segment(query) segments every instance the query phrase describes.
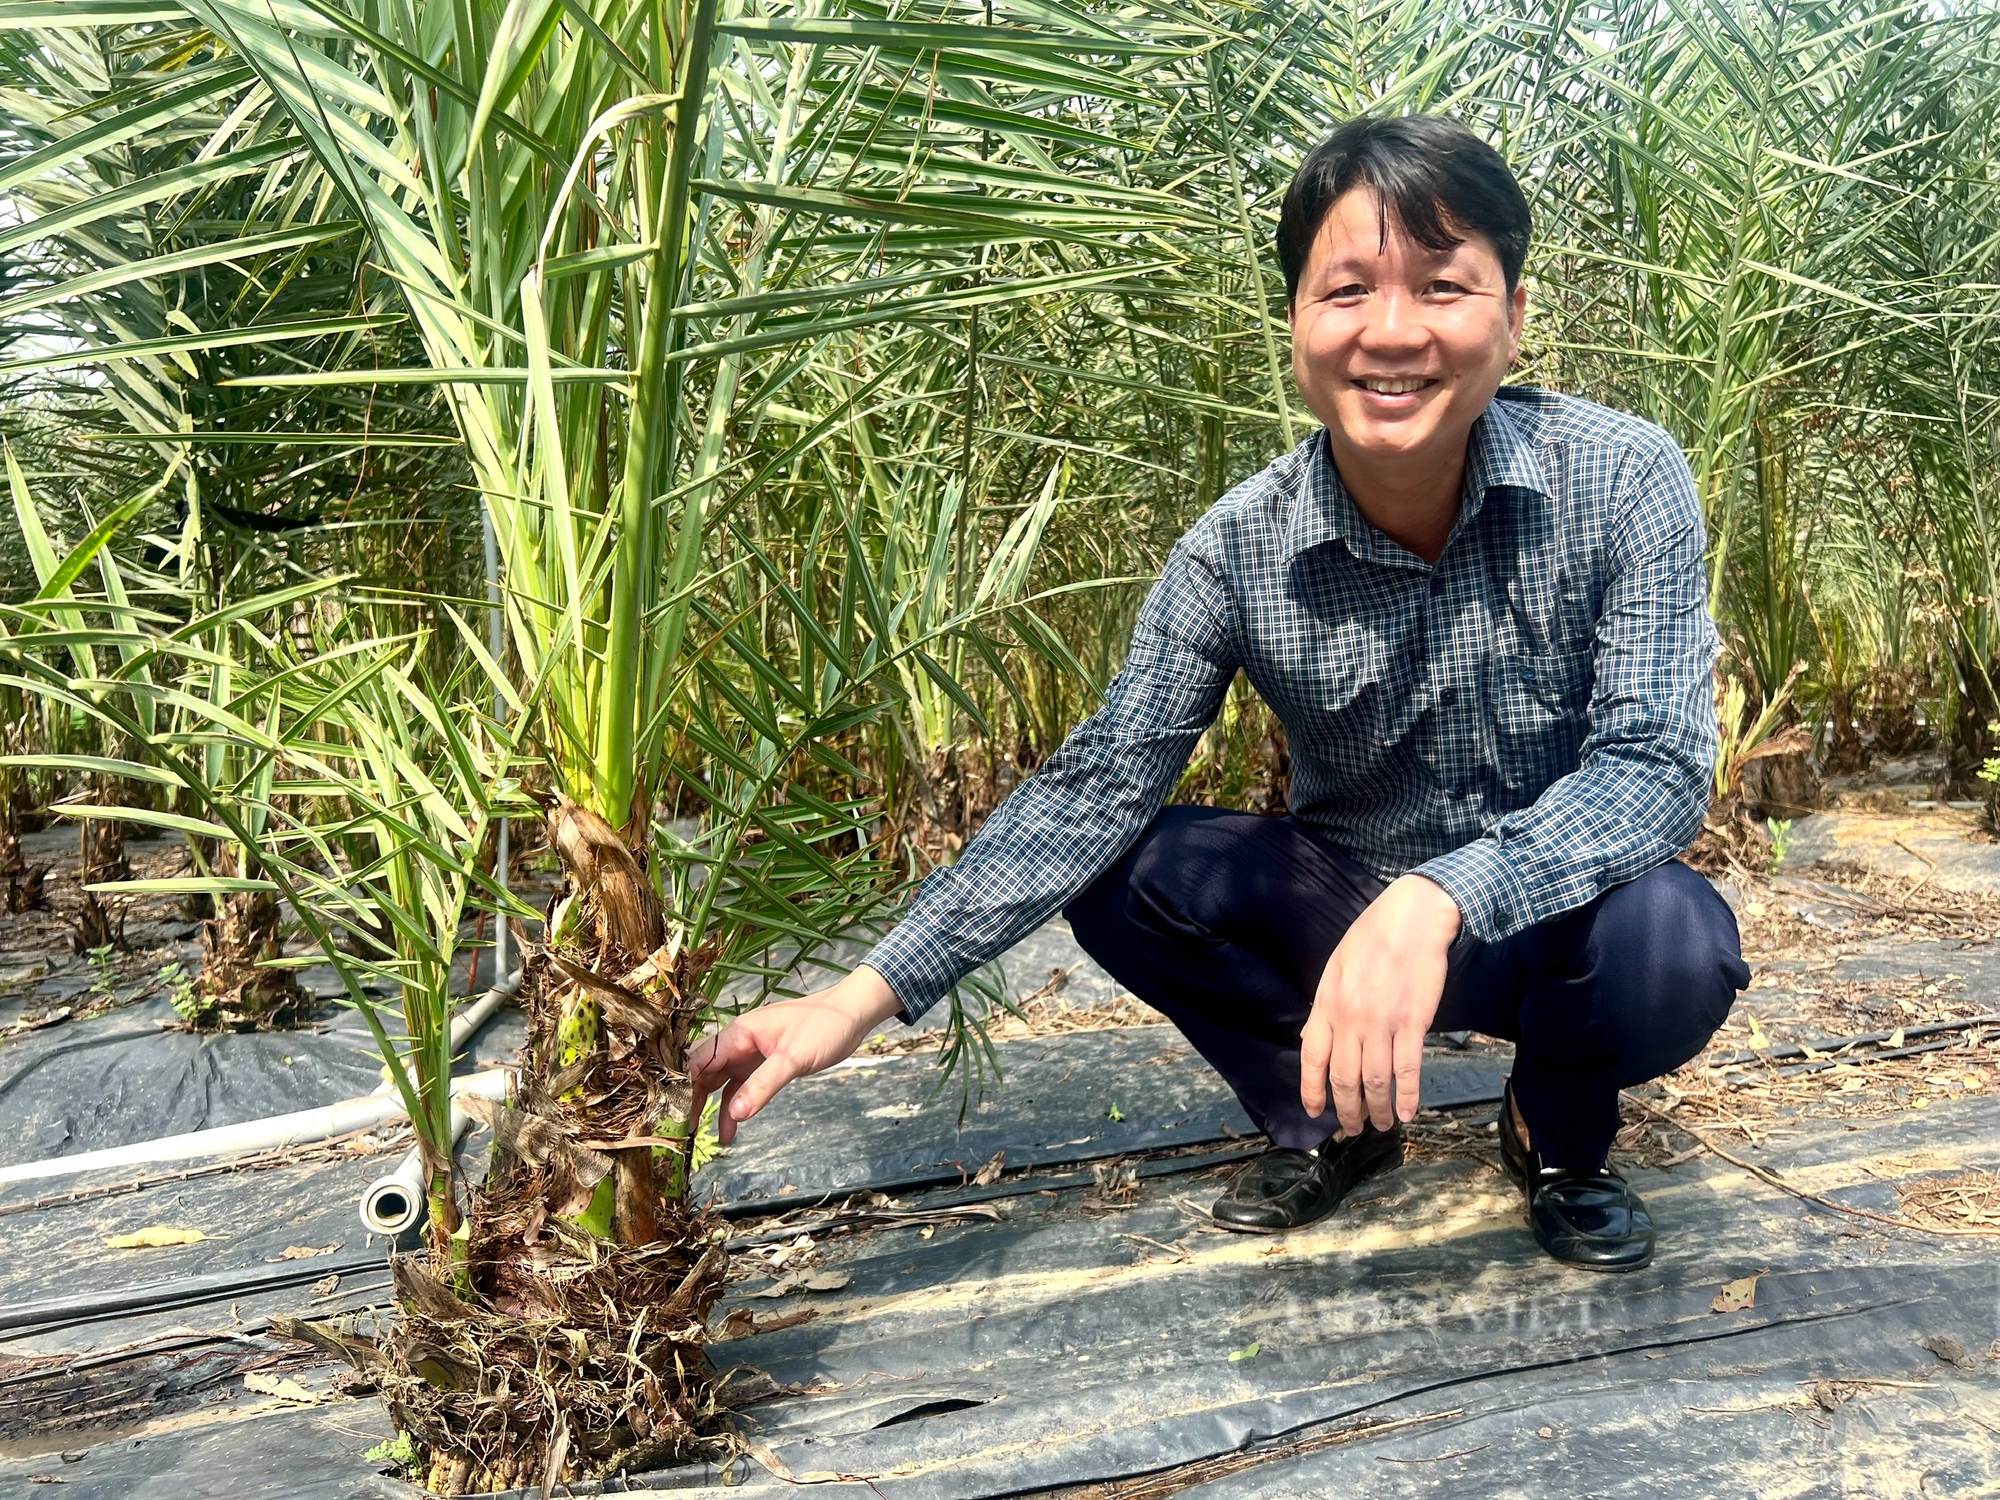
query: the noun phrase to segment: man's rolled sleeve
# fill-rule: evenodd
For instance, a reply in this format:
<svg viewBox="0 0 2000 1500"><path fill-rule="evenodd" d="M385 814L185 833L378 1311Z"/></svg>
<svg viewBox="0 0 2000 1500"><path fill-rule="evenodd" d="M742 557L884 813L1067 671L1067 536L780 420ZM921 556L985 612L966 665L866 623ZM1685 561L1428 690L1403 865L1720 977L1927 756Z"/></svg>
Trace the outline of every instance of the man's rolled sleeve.
<svg viewBox="0 0 2000 1500"><path fill-rule="evenodd" d="M1099 711L1074 729L1059 750L993 812L956 864L932 872L903 921L862 960L888 982L901 1002L901 1019L911 1022L949 993L959 979L1014 945L1084 888L1128 848L1171 792L1197 739L1213 720L1237 666L1233 618L1226 589L1205 553L1207 531L1199 524L1176 547L1140 613L1126 661Z"/></svg>

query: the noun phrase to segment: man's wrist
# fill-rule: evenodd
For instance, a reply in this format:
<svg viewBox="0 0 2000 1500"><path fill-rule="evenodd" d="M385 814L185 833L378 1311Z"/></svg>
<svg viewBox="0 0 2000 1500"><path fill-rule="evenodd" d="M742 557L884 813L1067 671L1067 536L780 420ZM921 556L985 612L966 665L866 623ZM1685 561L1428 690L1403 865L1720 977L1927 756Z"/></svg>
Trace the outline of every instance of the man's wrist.
<svg viewBox="0 0 2000 1500"><path fill-rule="evenodd" d="M864 963L856 966L838 984L841 1002L857 1020L863 1022L871 1029L899 1014L902 1009L901 1001L887 979L876 968Z"/></svg>
<svg viewBox="0 0 2000 1500"><path fill-rule="evenodd" d="M1444 947L1450 947L1458 938L1462 930L1462 914L1456 900L1440 884L1424 875L1413 872L1402 877L1400 883L1407 883L1409 898L1415 905L1432 936Z"/></svg>

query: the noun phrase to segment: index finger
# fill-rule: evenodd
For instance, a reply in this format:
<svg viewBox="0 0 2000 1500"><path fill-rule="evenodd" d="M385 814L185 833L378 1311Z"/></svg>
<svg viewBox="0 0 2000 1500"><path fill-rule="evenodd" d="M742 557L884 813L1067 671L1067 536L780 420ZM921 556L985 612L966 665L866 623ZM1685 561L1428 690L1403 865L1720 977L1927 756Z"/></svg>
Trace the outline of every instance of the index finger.
<svg viewBox="0 0 2000 1500"><path fill-rule="evenodd" d="M705 1093L711 1091L728 1077L741 1075L762 1058L762 1050L745 1029L733 1021L721 1031L703 1040L690 1049L687 1059L689 1077L697 1089Z"/></svg>
<svg viewBox="0 0 2000 1500"><path fill-rule="evenodd" d="M762 1059L762 1052L733 1022L721 1031L697 1043L688 1054L687 1067L691 1089L688 1122L690 1130L698 1130L708 1098L719 1088L748 1076Z"/></svg>
<svg viewBox="0 0 2000 1500"><path fill-rule="evenodd" d="M739 1123L752 1117L760 1110L787 1084L800 1075L801 1069L797 1063L782 1053L774 1053L737 1085L727 1106L726 1115L730 1121Z"/></svg>
<svg viewBox="0 0 2000 1500"><path fill-rule="evenodd" d="M1301 1102L1309 1116L1317 1118L1325 1111L1327 1101L1328 1065L1333 1045L1332 1026L1315 1010L1302 1033L1300 1057L1301 1067Z"/></svg>
<svg viewBox="0 0 2000 1500"><path fill-rule="evenodd" d="M1410 1034L1396 1035L1393 1046L1394 1093L1397 1119L1405 1123L1413 1121L1420 1105L1420 1084L1423 1038L1422 1033Z"/></svg>

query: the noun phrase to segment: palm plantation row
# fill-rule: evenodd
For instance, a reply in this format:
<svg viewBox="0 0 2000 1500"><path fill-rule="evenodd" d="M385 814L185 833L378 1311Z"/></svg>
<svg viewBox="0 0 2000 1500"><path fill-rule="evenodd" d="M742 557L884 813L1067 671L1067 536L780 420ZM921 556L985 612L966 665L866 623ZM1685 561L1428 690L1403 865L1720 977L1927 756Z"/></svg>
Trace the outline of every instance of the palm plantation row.
<svg viewBox="0 0 2000 1500"><path fill-rule="evenodd" d="M268 1019L297 1002L275 957L330 963L371 1018L430 1157L432 1253L399 1271L406 1323L374 1360L434 1487L457 1490L676 1460L697 1451L707 1398L699 1345L721 1258L681 1195L698 1135L680 1065L725 988L866 925L1091 709L1166 546L1205 504L1309 430L1288 378L1282 287L1268 248L1277 192L1331 122L1363 108L1456 111L1500 143L1536 196L1527 377L1641 411L1688 448L1711 524L1713 599L1730 646L1732 736L1800 717L1850 759L1871 704L1889 745L1919 704L1941 730L1957 795L1995 755L1994 237L2000 232L2000 16L1806 5L1333 7L644 3L640 0L100 0L67 6L1 3L1 369L14 529L0 669L10 815L59 800L100 830L138 823L185 837L193 866L171 889L213 909L201 1002L214 1020ZM498 1129L504 1159L471 1196L450 1169L449 978L475 910L547 917L530 987L533 1063ZM1282 795L1282 743L1245 692L1198 752L1186 793L1267 805ZM564 883L546 914L515 906L494 877L495 833L504 820L541 820ZM976 1023L960 1011L953 1055L978 1062Z"/></svg>

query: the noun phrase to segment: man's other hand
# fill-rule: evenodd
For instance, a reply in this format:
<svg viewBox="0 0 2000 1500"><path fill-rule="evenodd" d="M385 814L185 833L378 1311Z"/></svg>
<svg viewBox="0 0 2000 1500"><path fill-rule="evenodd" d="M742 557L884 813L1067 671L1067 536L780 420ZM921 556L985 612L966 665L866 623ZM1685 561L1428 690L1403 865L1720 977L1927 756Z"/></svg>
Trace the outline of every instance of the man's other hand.
<svg viewBox="0 0 2000 1500"><path fill-rule="evenodd" d="M1460 912L1446 891L1425 877L1407 874L1391 883L1350 926L1323 971L1301 1045L1301 1101L1310 1116L1324 1113L1330 1088L1342 1136L1358 1135L1369 1120L1382 1131L1417 1114L1423 1041L1439 1005L1446 975L1448 950L1460 931Z"/></svg>
<svg viewBox="0 0 2000 1500"><path fill-rule="evenodd" d="M718 1131L721 1145L732 1142L738 1125L756 1115L787 1082L827 1068L851 1055L873 1029L898 1011L900 1002L887 982L874 970L862 964L832 987L802 997L764 1004L732 1020L723 1030L694 1044L689 1050L688 1067L693 1089L690 1119L698 1125L707 1097L719 1089Z"/></svg>

